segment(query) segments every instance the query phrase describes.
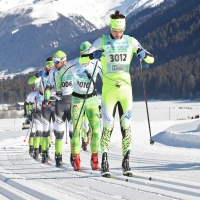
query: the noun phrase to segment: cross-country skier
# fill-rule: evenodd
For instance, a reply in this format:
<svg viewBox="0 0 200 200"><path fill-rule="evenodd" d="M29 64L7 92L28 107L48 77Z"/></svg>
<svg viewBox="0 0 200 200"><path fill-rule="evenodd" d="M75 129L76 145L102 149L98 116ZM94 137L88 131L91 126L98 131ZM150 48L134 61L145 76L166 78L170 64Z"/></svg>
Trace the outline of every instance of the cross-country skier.
<svg viewBox="0 0 200 200"><path fill-rule="evenodd" d="M54 130L55 138L55 153L56 167L62 167L62 141L65 129L65 122L67 119L68 123L69 134L71 134L72 130L71 111L70 113L71 103L72 96L71 98L72 91L73 79L71 71L71 67L70 63L69 66L67 60L67 56L63 51L59 50L54 53L53 58L54 64L56 68L59 72L58 71L56 78L55 76L56 88L56 93L55 114Z"/></svg>
<svg viewBox="0 0 200 200"><path fill-rule="evenodd" d="M42 103L44 99L41 87L40 88L41 78L39 78L35 80L35 91L32 92L28 95L27 100L30 106L29 109L29 113L30 111L33 118L33 122L36 130L35 132L33 145L34 147L33 159L38 160L39 158L39 149L42 133L42 131L41 114Z"/></svg>
<svg viewBox="0 0 200 200"><path fill-rule="evenodd" d="M42 163L46 163L50 158L49 153L50 140L50 136L51 120L54 122L55 120L55 113L54 115L55 109L55 91L53 90L51 90L49 94L49 98L51 98L51 105L49 99L47 103L45 100L42 104L41 115L42 124L43 128L42 136L40 144L39 152L42 153ZM52 57L50 57L46 59L46 68L41 70L33 76L29 78L28 83L31 84L38 78L41 77L41 84L40 84L43 96L44 96L44 92L46 87L49 80L49 78L50 70L54 67L54 63L52 59Z"/></svg>
<svg viewBox="0 0 200 200"><path fill-rule="evenodd" d="M24 105L24 117L30 121L30 125L29 129L30 127L29 142L29 154L32 158L34 150L34 142L35 130L35 126L33 120L32 113L31 115L31 110L33 110L33 105L34 104L30 103L31 95L31 93L29 93L26 98Z"/></svg>
<svg viewBox="0 0 200 200"><path fill-rule="evenodd" d="M77 171L81 170L80 149L80 129L82 125L82 120L84 112L88 119L91 132L90 131L91 136L90 147L92 155L91 156L91 167L94 171L99 169L98 160L99 138L100 123L99 104L98 97L97 99L95 88L96 77L99 71L101 75L101 64L98 60L94 61L90 61L83 64L79 64L78 57L74 61L75 65L71 68L73 76L73 87L72 100L71 113L73 124L74 131L73 132L73 136L71 140L71 149L73 157L74 165L74 170ZM84 54L85 52L92 45L86 41L81 44L80 48L81 54ZM73 60L70 62L73 63Z"/></svg>
<svg viewBox="0 0 200 200"><path fill-rule="evenodd" d="M44 100L42 108L42 114L43 134L43 138L42 147L43 151L42 158L42 163L47 163L50 157L49 154L50 134L51 124L51 120L52 120L54 124L55 120L55 103L56 99L55 94L56 94L55 85L55 79L57 75L58 71L55 67L54 65L53 58L51 57L49 58L48 58L46 62L46 66L50 66L47 68L50 68L48 75L48 79L46 83L44 94Z"/></svg>
<svg viewBox="0 0 200 200"><path fill-rule="evenodd" d="M109 35L104 35L100 37L94 41L91 47L79 60L81 63L85 63L91 60L96 59L101 59L103 74L102 101L102 108L103 128L102 135L100 143L102 153L101 172L102 176L110 176L107 152L108 154L110 143L110 137L114 127L114 122L115 112L118 106L122 136L122 166L123 174L127 176L132 175L131 169L129 165L129 158L130 154L132 137L131 136L131 129L132 107L132 91L130 75L130 65L133 55L135 55L140 59L142 59L149 64L154 63L154 57L142 47L140 43L134 38L128 35L123 35L126 27L125 16L116 11L115 13L110 15L110 31L111 31ZM99 50L100 46L105 52Z"/></svg>

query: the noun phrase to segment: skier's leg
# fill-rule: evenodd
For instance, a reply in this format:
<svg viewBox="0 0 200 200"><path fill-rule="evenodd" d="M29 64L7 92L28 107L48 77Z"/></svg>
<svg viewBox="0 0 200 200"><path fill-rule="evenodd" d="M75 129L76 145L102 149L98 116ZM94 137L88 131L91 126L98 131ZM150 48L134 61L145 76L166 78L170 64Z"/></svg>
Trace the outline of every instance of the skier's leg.
<svg viewBox="0 0 200 200"><path fill-rule="evenodd" d="M43 105L42 110L42 123L43 127L42 140L42 163L46 163L48 162L48 158L47 153L49 146L49 140L48 140L50 129L51 112L51 109L48 107L44 107Z"/></svg>
<svg viewBox="0 0 200 200"><path fill-rule="evenodd" d="M102 101L101 110L103 125L102 135L101 137L100 144L102 156L101 170L102 176L109 174L109 170L108 157L107 153L108 153L110 145L110 140L111 134L113 130L114 126L114 117L115 115L118 98L118 94L117 87L110 86L106 85L107 86L103 86L102 91Z"/></svg>
<svg viewBox="0 0 200 200"><path fill-rule="evenodd" d="M74 97L72 97L71 115L74 130L73 135L71 141L71 152L74 158L74 170L77 171L81 169L80 164L80 128L82 124L82 119L84 111L84 106L83 108L81 113L80 113L83 103L83 99L78 98Z"/></svg>
<svg viewBox="0 0 200 200"><path fill-rule="evenodd" d="M31 157L33 156L34 148L34 143L35 129L34 119L32 119L30 123L30 128L31 128L30 132L29 141L29 153Z"/></svg>
<svg viewBox="0 0 200 200"><path fill-rule="evenodd" d="M98 100L96 96L95 97L89 98L86 100L85 111L86 109L87 118L88 118L91 129L91 138L90 147L92 155L91 158L91 166L93 170L97 170L100 168L98 164L98 158L99 142L99 138L100 132L99 134L100 128L100 118Z"/></svg>
<svg viewBox="0 0 200 200"><path fill-rule="evenodd" d="M50 123L49 127L50 125L49 129L50 129L48 140L49 138L49 148L51 145L52 137L52 133L51 135L53 128L52 126L51 128L51 124L55 122L55 101L51 101L51 105L50 110L51 108L51 116Z"/></svg>
<svg viewBox="0 0 200 200"><path fill-rule="evenodd" d="M89 126L88 122L89 124L88 119L86 113L84 113L82 120L82 127L81 125L80 133L82 141L82 148L85 152L87 150L88 140L88 136Z"/></svg>
<svg viewBox="0 0 200 200"><path fill-rule="evenodd" d="M39 149L40 141L42 134L42 129L43 131L42 127L41 118L41 113L40 111L36 111L34 118L34 122L36 130L34 145L34 153L33 158L37 160L38 160L39 153Z"/></svg>
<svg viewBox="0 0 200 200"><path fill-rule="evenodd" d="M122 164L122 168L124 175L128 175L128 177L131 173L131 169L129 166L129 159L131 150L132 138L131 129L132 111L132 91L131 87L127 85L128 86L122 86L122 90L124 91L124 94L122 95L119 94L119 101L118 105L119 111L120 121L122 136L122 157L123 159Z"/></svg>
<svg viewBox="0 0 200 200"><path fill-rule="evenodd" d="M56 100L55 111L55 120L54 125L55 143L55 155L56 165L57 167L61 167L62 165L62 141L64 134L65 126L66 114L65 112L66 108L66 104L67 102L63 100L60 101Z"/></svg>

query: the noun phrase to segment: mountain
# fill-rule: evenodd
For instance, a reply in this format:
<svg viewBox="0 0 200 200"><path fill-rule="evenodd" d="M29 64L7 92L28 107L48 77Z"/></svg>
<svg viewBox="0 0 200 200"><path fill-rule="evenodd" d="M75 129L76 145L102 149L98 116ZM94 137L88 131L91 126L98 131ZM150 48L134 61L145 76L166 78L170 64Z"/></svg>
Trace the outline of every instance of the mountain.
<svg viewBox="0 0 200 200"><path fill-rule="evenodd" d="M200 91L200 36L200 1L190 1L190 3L186 0L178 0L177 2L169 6L165 6L156 13L150 17L134 30L129 29L127 33L137 38L145 48L149 50L154 55L155 59L154 64L149 66L152 69L143 71L146 79L146 85L147 95L149 98L160 99L190 99L199 98L198 94ZM135 99L141 99L143 95L140 71L141 70L131 69L132 77L131 75L134 94ZM140 21L141 18L136 15L128 20L130 20L133 25L135 21Z"/></svg>
<svg viewBox="0 0 200 200"><path fill-rule="evenodd" d="M67 48L62 49L66 51L70 58L74 58L77 54L80 43L84 40L89 40L92 42L95 37L92 36L99 36L108 24L109 20L109 15L118 9L125 15L142 10L146 8L153 7L163 2L165 0L156 1L158 0L114 0L110 1L106 0L101 1L93 0L87 0L87 5L84 1L76 0L72 1L66 0L17 0L13 1L1 0L0 3L0 56L1 62L0 67L0 71L8 69L8 73L13 72L20 72L25 69L30 67L41 68L45 63L46 58L50 56L56 50L65 46L66 44Z"/></svg>
<svg viewBox="0 0 200 200"><path fill-rule="evenodd" d="M200 25L200 3L197 1L192 1L188 4L188 0L177 0L175 1L165 1L155 7L148 7L136 13L136 10L132 10L127 17L127 27L125 33L134 37L150 52L155 56L155 63L149 66L143 62L142 64L144 68L143 73L145 81L147 97L151 99L189 99L199 98L200 90L200 48L199 50L200 40L199 31ZM26 64L30 66L41 67L48 56L53 54L56 48L59 48L67 52L68 59L74 58L74 57L79 55L79 44L85 40L92 42L101 35L109 33L109 29L108 26L83 33L72 38L68 41L40 54L43 56L36 57L32 56ZM12 80L6 80L3 87L0 86L0 102L11 102L15 99L22 101L18 95L19 91L19 84L26 84L27 75L20 78L19 76ZM141 70L136 66L140 66L139 60L134 58L130 68L134 100L143 100L143 83L141 77ZM101 81L98 79L96 87L99 92L101 92ZM26 86L22 85L21 90L25 93ZM24 79L24 82L19 83L19 79ZM4 60L9 62L9 59L2 59L2 64ZM15 70L20 68L16 66ZM146 70L147 66L150 69ZM18 92L13 92L17 90Z"/></svg>

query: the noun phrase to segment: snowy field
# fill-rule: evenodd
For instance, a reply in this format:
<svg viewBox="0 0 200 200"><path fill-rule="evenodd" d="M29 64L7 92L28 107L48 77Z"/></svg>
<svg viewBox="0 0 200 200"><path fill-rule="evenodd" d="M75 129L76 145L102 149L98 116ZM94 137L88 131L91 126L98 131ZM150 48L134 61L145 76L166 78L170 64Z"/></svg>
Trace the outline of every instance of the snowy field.
<svg viewBox="0 0 200 200"><path fill-rule="evenodd" d="M143 200L161 200L174 199L195 200L200 199L200 119L187 119L190 116L194 116L199 114L200 103L188 101L149 101L148 103L151 127L152 138L155 142L153 146L149 142L150 137L146 113L145 102L133 102L133 109L132 136L133 139L130 165L135 176L134 178L124 177L121 170L121 134L117 116L115 126L111 139L111 147L108 156L112 178L104 178L100 176L100 172L91 170L90 165L90 152L81 151L81 164L84 172L74 172L69 162L70 153L69 144L65 144L66 138L64 135L63 146L63 156L64 168L60 169L55 167L54 154L54 143L50 149L50 153L52 158L51 165L44 165L33 160L28 154L28 143L24 141L27 130L21 130L21 125L24 119L15 119L0 120L0 200L11 199L17 200L20 199L75 199L105 200L112 199ZM186 120L176 120L184 117Z"/></svg>

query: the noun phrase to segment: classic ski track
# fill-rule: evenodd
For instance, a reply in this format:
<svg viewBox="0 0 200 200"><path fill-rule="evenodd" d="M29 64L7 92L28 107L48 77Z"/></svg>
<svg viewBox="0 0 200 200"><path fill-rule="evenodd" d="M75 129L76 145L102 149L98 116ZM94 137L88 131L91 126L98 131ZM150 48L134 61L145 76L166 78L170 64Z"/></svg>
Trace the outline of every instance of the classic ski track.
<svg viewBox="0 0 200 200"><path fill-rule="evenodd" d="M140 185L148 185L151 187L157 188L166 191L172 191L172 190L177 193L185 194L187 195L188 193L193 196L198 197L199 197L200 193L199 195L198 191L200 188L200 187L194 185L186 184L182 184L178 182L172 181L166 181L162 179L152 178L150 181L149 178L150 177L134 174L135 177L127 177L122 175L122 171L121 173L115 171L115 170L110 169L111 175L111 179L113 179L124 182L128 182ZM101 177L101 175L99 171L94 171L89 168L85 167L83 167L83 169L82 173L85 173L91 176L95 175L94 174L100 177ZM65 166L64 165L63 169L68 169L72 166L68 164L67 163L67 167ZM169 198L176 198L174 197L163 194L162 195ZM173 186L174 185L180 186L177 188L179 189L174 189ZM192 192L188 192L188 187L191 191Z"/></svg>
<svg viewBox="0 0 200 200"><path fill-rule="evenodd" d="M145 153L140 153L140 156L143 155L143 157L140 157L134 156L130 158L130 162L136 163L142 165L144 165L144 167L138 166L140 167L131 167L133 172L140 173L145 173L146 176L154 176L161 177L171 178L180 179L180 178L187 181L192 182L196 181L198 185L199 181L199 178L195 176L195 172L194 175L194 177L186 177L186 178L183 176L176 176L176 172L179 172L187 170L183 167L184 168L180 168L180 167L176 169L172 166L171 165L171 161L165 160L151 159L157 156L154 155L156 155L155 153L149 154L151 158L144 158L148 155ZM112 149L111 153L109 153L109 161L112 160L111 162L116 160L116 157L117 159L119 155L115 154ZM185 165L185 161L183 160L179 161L175 160L174 162L173 160L173 164L181 165ZM167 175L165 175L165 171L171 172L172 173L167 173ZM199 170L200 170L200 166L197 164L195 165L198 165ZM120 148L114 147L114 149L118 149ZM115 168L113 169L117 169L121 170L120 168ZM195 170L197 170L197 167L195 167ZM192 164L193 164L193 162L189 162ZM159 180L160 178L156 179ZM180 157L178 156L177 156L178 158ZM148 164L148 166L145 165ZM189 171L192 172L192 170ZM161 174L162 172L162 176Z"/></svg>
<svg viewBox="0 0 200 200"><path fill-rule="evenodd" d="M49 181L53 179L57 181L58 177L56 178L55 179L50 176L47 175L50 173L52 173L52 167L47 165L42 173L40 171L40 176L38 173L36 178L29 177L30 173L22 174L24 175L26 180L30 180L42 186L44 182L45 184L48 179L48 189L53 190L59 194L61 192L66 194L70 196L70 193L74 194L72 195L76 194L76 198L80 198L80 199L84 197L87 198L87 195L84 195L84 192L79 192L83 190L81 186L80 185L78 190L78 186L77 184L75 188L73 183L68 183L64 185L62 184L57 184L55 182ZM53 171L54 174L62 172L62 175L59 179L58 182L65 180L68 175L72 176L73 177L68 177L68 181L69 179L73 179L80 178L78 179L85 178L89 178L91 177L80 176L80 174L71 173L70 171L65 172L64 170L64 173L62 168L62 170L55 167L53 167L53 169L56 169L56 171ZM101 191L93 190L95 189L91 190L90 189L90 193L91 199L109 199L116 199L116 198L106 193L102 193ZM24 158L24 160L32 165L38 161L31 160L33 163L29 161L30 159ZM41 169L42 165L42 163L37 163L39 164L35 166ZM15 174L21 175L21 173L12 173ZM38 179L40 179L39 183L38 180ZM65 192L66 190L67 188L67 192ZM14 170L16 169L11 169ZM59 189L58 186L58 185L59 185Z"/></svg>
<svg viewBox="0 0 200 200"><path fill-rule="evenodd" d="M146 184L148 181L149 186L157 188L164 190L172 191L172 190L178 193L185 194L187 195L188 194L192 196L199 197L200 197L200 191L199 193L200 187L199 185L198 187L199 182L198 182L191 184L192 180L193 181L195 180L191 179L186 179L191 182L190 183L190 184L184 183L183 183L176 181L165 180L163 176L163 178L155 178L153 177L156 169L159 169L163 167L161 166L159 166L154 168L155 170L147 170L143 171L143 170L139 172L141 175L141 172L147 172L149 173L145 173L145 176L137 175L138 172L135 170L132 171L133 173L136 177L127 177L122 175L121 169L119 170L118 170L115 168L110 168L111 176L113 173L112 179L116 179L122 181L126 181L134 183L137 181L134 179L142 179L147 181ZM109 156L109 161L113 159L113 156ZM172 171L173 167L168 170ZM151 176L151 181L149 181L149 176L150 178ZM180 170L173 170L174 172ZM177 188L172 187L175 185ZM169 178L169 176L165 176L168 178ZM177 163L181 163L179 162L177 161ZM116 155L117 157L119 156L117 155ZM89 169L87 168L86 168L87 170ZM94 170L93 173L95 173ZM156 176L158 176L158 175L154 175ZM171 177L175 178L172 176L171 176ZM138 183L141 184L141 183L142 182ZM88 153L87 151L86 154Z"/></svg>
<svg viewBox="0 0 200 200"><path fill-rule="evenodd" d="M0 181L0 194L4 194L4 196L6 196L8 198L15 198L13 199L18 200L22 199L24 200L27 199L34 200L38 199L30 195L25 192L14 187L1 180Z"/></svg>
<svg viewBox="0 0 200 200"><path fill-rule="evenodd" d="M152 196L157 195L157 192L150 192L147 190L140 189L136 188L132 185L131 186L125 185L124 186L124 182L120 181L119 183L113 182L115 183L108 183L111 184L116 185L116 184L121 187L133 189L136 191L139 191L143 193L150 193ZM106 194L95 190L93 193L94 193L91 199L105 199L103 198L108 199L106 198L113 199L117 199L111 195L106 193ZM35 180L36 184L42 185L47 182L43 180L44 178L44 176L40 175L36 178L31 178L27 175L30 175L30 173L26 173L25 178L26 176L26 180L30 180L34 182ZM101 177L99 171L98 173L98 177L93 177L93 173L92 175L89 171L88 173L90 175L86 177L84 176L86 178L94 179L100 183L104 184L107 182L106 179ZM60 193L60 190L58 190L57 186L56 188L57 184L52 182L48 181L48 189L52 189L56 192L55 188L56 190L57 188L58 193ZM75 193L73 194L79 195L79 193L77 193L77 188L74 188L74 185L72 184L71 183L72 187L69 187L69 184L67 184L67 191L70 192ZM76 174L76 178L81 178L83 177L81 172L67 171L67 173L66 175L72 174L74 177L74 173ZM63 170L69 169L69 167L63 167L65 168L60 168L60 170L58 172L62 172L62 176L61 179L66 179L65 173L65 171L63 175ZM47 172L48 164L47 167L43 173L41 174L45 174L45 179L47 179L48 173L53 173L50 171L51 172ZM66 184L65 187L59 184L59 188L62 192L66 190ZM163 197L171 199L172 198L171 196L159 194L159 196L163 196ZM30 160L30 159L25 158L23 157L25 161L31 163L29 164L34 164L28 160ZM36 166L41 168L42 164L38 163ZM79 197L79 198L83 198L83 193L81 193ZM38 161L35 161L31 159L35 164ZM51 177L47 180L51 180L53 178ZM14 173L19 175L22 173ZM97 178L101 179L103 180L97 180ZM38 184L38 179L40 179L40 181ZM99 198L96 197L100 194ZM90 191L90 196L91 194L91 189ZM9 169L12 170L16 170L14 169ZM54 172L56 173L57 171L57 170ZM145 185L144 183L141 185ZM88 197L86 194L86 198ZM173 197L173 199L177 199L175 198ZM53 167L56 169L58 168ZM56 177L55 181L57 179Z"/></svg>
<svg viewBox="0 0 200 200"><path fill-rule="evenodd" d="M65 167L59 169L53 166L54 160L52 160L51 165L46 165L46 167L40 163L32 159L28 154L27 149L24 148L20 150L22 155L16 155L10 156L6 159L1 157L0 162L5 161L5 165L3 167L9 166L6 170L9 175L17 175L23 178L22 179L29 180L42 187L43 183L48 183L48 185L45 184L46 189L53 190L59 194L61 190L63 194L63 191L70 196L67 192L71 192L76 194L79 198L83 197L84 192L79 192L82 188L80 184L79 186L78 193L73 183L69 183L68 179L72 180L77 178L81 180L87 178L97 181L102 184L107 182L106 178L102 178L99 171L93 171L89 168L83 165L84 173L88 176L83 176L81 172L74 172L70 164L65 165ZM129 187L128 183L133 183L141 186L143 185L160 189L163 193L159 193L151 191L144 189L139 189L133 185L130 185L130 189L133 189L145 193L149 193L153 196L154 195L159 195L167 198L180 199L173 195L170 195L163 194L167 191L172 191L174 185L179 186L175 188L175 193L179 193L184 194L184 191L193 196L198 197L200 196L200 193L197 191L200 187L194 185L181 183L174 181L170 181L159 178L152 177L152 182L145 179L146 175L148 178L148 174L152 174L156 173L155 169L162 169L162 165L160 166L154 166L153 170L140 170L138 173L145 172L144 178L136 178L126 177L121 174L117 168L110 168L111 173L114 171L112 179L117 179L118 183L114 182L109 184L117 185L121 187ZM98 190L92 189L93 191L90 190L90 192L96 200L99 195L101 200L102 197L112 199L112 196L108 193L104 193ZM28 164L22 163L26 168L23 170L27 172L17 173L15 172L22 169L16 168L17 166L21 165L17 158L19 156ZM35 170L34 174L36 173L37 177L33 177L32 178L33 174L27 173L32 170ZM55 173L55 178L52 178L49 174ZM111 156L110 155L109 160L117 160ZM136 171L135 175L139 171L133 169L133 173ZM20 190L20 191L29 195L26 191ZM156 164L149 161L145 163ZM23 155L25 151L28 155ZM66 184L62 184L63 182L68 183ZM120 156L115 154L118 158ZM13 148L12 144L9 145ZM90 154L88 151L86 154ZM43 171L41 173L41 167ZM88 198L87 194L85 197ZM25 146L24 144L20 146ZM141 158L144 160L146 158ZM38 173L36 172L38 168ZM54 181L49 181L53 179ZM18 148L14 148L17 150ZM28 166L31 168L27 168ZM173 170L174 172L177 170ZM14 189L17 191L18 189ZM65 190L69 190L66 192ZM168 162L165 163L168 164ZM169 167L170 172L171 171ZM78 187L78 185L75 186Z"/></svg>

